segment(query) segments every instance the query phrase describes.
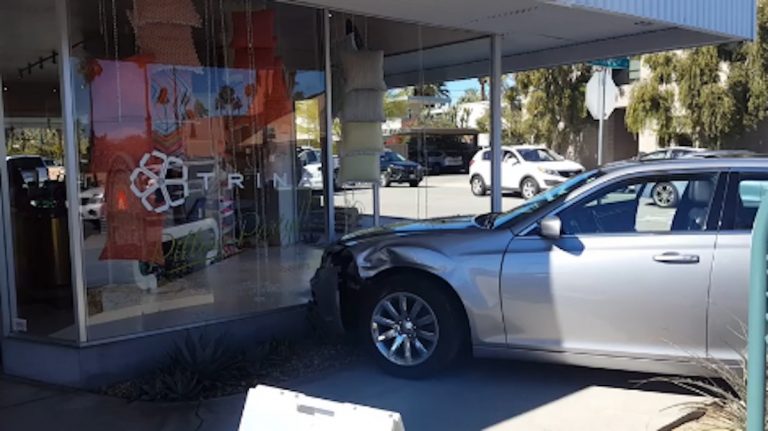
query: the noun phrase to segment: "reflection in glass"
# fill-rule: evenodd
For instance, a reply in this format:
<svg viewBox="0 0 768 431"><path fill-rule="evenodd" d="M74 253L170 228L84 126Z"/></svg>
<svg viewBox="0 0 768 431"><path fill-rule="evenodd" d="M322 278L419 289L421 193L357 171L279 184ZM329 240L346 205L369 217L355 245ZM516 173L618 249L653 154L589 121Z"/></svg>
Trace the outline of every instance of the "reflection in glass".
<svg viewBox="0 0 768 431"><path fill-rule="evenodd" d="M102 20L77 19L84 33L101 31L100 26L120 29L117 39L108 31L101 39L74 50L81 175L81 209L84 232L89 340L226 318L307 302L309 295L309 278L319 262L324 236L323 186L321 165L315 156L324 137L320 126L324 117L324 78L321 46L318 42L320 15L316 10L261 1L215 2L203 0L119 1L114 15L108 6ZM83 1L75 3L74 10L87 16Z"/></svg>

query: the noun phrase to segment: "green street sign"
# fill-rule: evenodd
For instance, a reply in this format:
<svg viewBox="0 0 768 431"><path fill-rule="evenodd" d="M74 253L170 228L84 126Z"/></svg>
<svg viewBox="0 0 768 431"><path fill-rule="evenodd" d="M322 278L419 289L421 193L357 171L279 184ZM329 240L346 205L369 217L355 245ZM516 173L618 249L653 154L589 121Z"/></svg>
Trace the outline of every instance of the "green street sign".
<svg viewBox="0 0 768 431"><path fill-rule="evenodd" d="M630 65L630 59L627 57L621 57L617 58L612 58L600 60L592 61L588 63L594 66L599 66L614 69L629 69Z"/></svg>

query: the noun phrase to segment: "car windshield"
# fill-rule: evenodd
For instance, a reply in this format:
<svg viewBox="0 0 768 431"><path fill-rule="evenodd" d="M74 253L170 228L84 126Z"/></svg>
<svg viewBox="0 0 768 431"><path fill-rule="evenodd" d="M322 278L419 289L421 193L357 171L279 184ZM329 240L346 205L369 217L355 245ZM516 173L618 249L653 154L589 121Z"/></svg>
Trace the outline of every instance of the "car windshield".
<svg viewBox="0 0 768 431"><path fill-rule="evenodd" d="M555 153L547 149L539 148L530 148L528 149L518 149L517 151L525 161L532 162L545 162L562 160L563 158Z"/></svg>
<svg viewBox="0 0 768 431"><path fill-rule="evenodd" d="M514 221L521 217L532 213L553 202L561 200L568 196L571 192L603 175L605 173L597 169L592 171L586 172L572 178L558 186L540 194L514 209L510 211L498 214L489 221L486 225L492 224L494 228Z"/></svg>
<svg viewBox="0 0 768 431"><path fill-rule="evenodd" d="M383 153L381 157L383 161L395 162L399 161L403 161L406 159L401 155L393 151L388 151L384 153Z"/></svg>

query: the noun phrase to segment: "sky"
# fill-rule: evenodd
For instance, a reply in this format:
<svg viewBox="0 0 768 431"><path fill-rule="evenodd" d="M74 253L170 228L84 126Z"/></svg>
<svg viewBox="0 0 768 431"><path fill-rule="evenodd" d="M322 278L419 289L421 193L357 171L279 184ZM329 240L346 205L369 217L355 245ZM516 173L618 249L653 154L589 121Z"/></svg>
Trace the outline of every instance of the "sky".
<svg viewBox="0 0 768 431"><path fill-rule="evenodd" d="M480 86L479 82L477 78L468 79L446 82L446 86L450 93L450 98L454 101L458 100L468 89L474 89L480 92ZM514 81L513 75L509 74L511 75L506 75L506 79L508 84L512 84Z"/></svg>

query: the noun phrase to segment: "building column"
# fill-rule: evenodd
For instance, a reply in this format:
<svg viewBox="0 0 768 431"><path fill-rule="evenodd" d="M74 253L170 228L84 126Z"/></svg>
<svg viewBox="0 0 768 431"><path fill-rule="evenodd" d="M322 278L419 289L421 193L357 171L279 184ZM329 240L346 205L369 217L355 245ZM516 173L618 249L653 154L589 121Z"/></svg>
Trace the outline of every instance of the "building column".
<svg viewBox="0 0 768 431"><path fill-rule="evenodd" d="M490 128L490 142L492 159L491 168L491 212L500 212L502 209L501 164L502 127L501 118L502 107L501 102L502 77L501 68L502 57L501 53L502 35L496 34L491 36L491 44L490 111L491 115Z"/></svg>
<svg viewBox="0 0 768 431"><path fill-rule="evenodd" d="M87 342L87 315L83 255L84 246L80 216L80 193L78 181L79 175L79 154L75 126L74 103L74 94L70 50L70 44L67 0L55 0L59 38L59 68L63 139L65 166L66 195L68 206L68 220L72 286L73 291L75 324L77 328L77 342L82 343Z"/></svg>

